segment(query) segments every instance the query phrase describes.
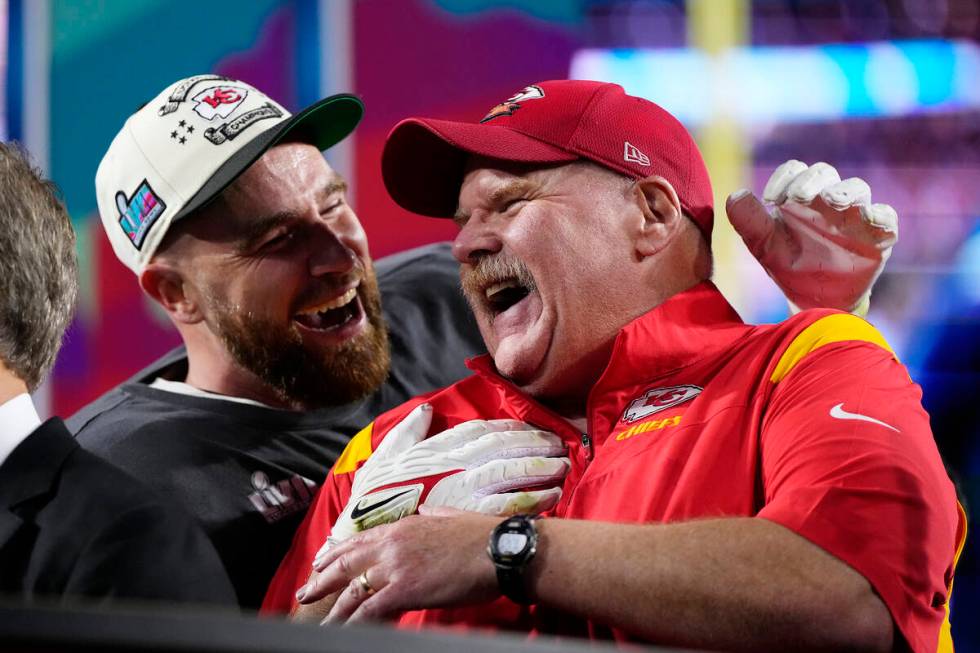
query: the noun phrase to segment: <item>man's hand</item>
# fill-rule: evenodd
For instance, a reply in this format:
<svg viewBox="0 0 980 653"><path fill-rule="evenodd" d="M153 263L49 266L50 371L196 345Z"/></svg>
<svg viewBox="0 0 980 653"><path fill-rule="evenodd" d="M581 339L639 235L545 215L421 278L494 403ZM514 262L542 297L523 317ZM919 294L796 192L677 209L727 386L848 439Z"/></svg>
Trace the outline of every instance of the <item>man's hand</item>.
<svg viewBox="0 0 980 653"><path fill-rule="evenodd" d="M422 403L389 432L373 454L356 473L349 502L333 527L329 538L314 560L319 561L330 548L359 532L400 519L415 512L419 505L444 506L495 515L508 515L520 512L536 513L555 507L561 494L560 485L569 468L565 445L556 435L513 420L472 420L426 439L432 417L432 408Z"/></svg>
<svg viewBox="0 0 980 653"><path fill-rule="evenodd" d="M314 566L317 572L300 592L299 601L309 603L340 591L324 622L337 622L387 619L405 610L465 605L492 600L500 595L494 568L486 553L487 541L492 530L500 522L498 518L444 508L422 508L420 516L414 516L361 533L331 548Z"/></svg>
<svg viewBox="0 0 980 653"><path fill-rule="evenodd" d="M871 203L871 191L867 183L857 177L841 181L836 169L824 162L809 167L800 161L790 160L779 166L768 181L763 194L764 201L773 205L770 211L747 189L729 195L726 207L729 219L750 250L785 294L793 311L817 307L834 308L862 315L867 313L871 289L884 267L898 238L897 215L891 205Z"/></svg>

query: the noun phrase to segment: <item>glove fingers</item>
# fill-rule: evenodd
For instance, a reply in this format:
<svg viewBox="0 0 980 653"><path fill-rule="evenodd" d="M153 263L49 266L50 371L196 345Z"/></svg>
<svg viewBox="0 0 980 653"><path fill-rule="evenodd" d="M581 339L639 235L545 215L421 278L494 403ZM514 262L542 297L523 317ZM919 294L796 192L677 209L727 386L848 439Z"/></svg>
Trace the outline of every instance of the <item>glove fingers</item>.
<svg viewBox="0 0 980 653"><path fill-rule="evenodd" d="M540 489L562 483L570 467L570 461L566 458L527 457L509 460L494 460L473 469L448 475L436 482L423 500L423 505L434 506L449 506L464 509L472 509L472 504L481 498L489 495L531 489Z"/></svg>
<svg viewBox="0 0 980 653"><path fill-rule="evenodd" d="M463 474L462 482L473 492L480 494L491 494L533 487L540 487L562 481L570 468L570 461L566 458L553 458L533 456L506 460L493 460Z"/></svg>
<svg viewBox="0 0 980 653"><path fill-rule="evenodd" d="M886 246L893 246L898 239L898 217L894 208L886 204L872 204L868 206L861 206L860 211L863 222L875 230L880 243Z"/></svg>
<svg viewBox="0 0 980 653"><path fill-rule="evenodd" d="M843 211L853 206L871 205L871 190L868 184L860 178L852 177L823 189L819 194L826 204L837 211Z"/></svg>
<svg viewBox="0 0 980 653"><path fill-rule="evenodd" d="M539 428L518 420L506 419L496 419L492 420L488 420L486 424L490 425L493 431L533 431L540 430Z"/></svg>
<svg viewBox="0 0 980 653"><path fill-rule="evenodd" d="M566 447L559 437L547 431L533 430L535 431L509 431L488 433L460 447L451 453L452 457L467 468L472 468L491 460L500 459L508 459L532 456L550 457L564 455L566 451Z"/></svg>
<svg viewBox="0 0 980 653"><path fill-rule="evenodd" d="M502 419L498 420L472 420L462 423L433 436L426 441L425 447L433 451L444 452L454 450L487 434L502 431L508 432L523 431L536 431L536 428L519 421Z"/></svg>
<svg viewBox="0 0 980 653"><path fill-rule="evenodd" d="M741 237L750 251L757 259L762 257L766 251L776 228L776 221L760 201L748 191L740 192L731 194L726 203L726 210L731 224Z"/></svg>
<svg viewBox="0 0 980 653"><path fill-rule="evenodd" d="M778 204L782 203L786 198L786 191L789 185L798 175L807 170L808 166L802 162L797 160L789 160L778 166L771 176L766 185L763 194L763 201Z"/></svg>
<svg viewBox="0 0 980 653"><path fill-rule="evenodd" d="M425 439L431 424L433 413L431 405L424 403L418 406L409 413L407 417L389 431L372 456L381 459L400 454Z"/></svg>
<svg viewBox="0 0 980 653"><path fill-rule="evenodd" d="M562 492L561 488L549 488L551 489L497 494L484 497L475 503L473 510L485 514L504 517L516 514L536 514L553 509L559 502Z"/></svg>
<svg viewBox="0 0 980 653"><path fill-rule="evenodd" d="M824 189L840 182L840 178L835 168L823 162L818 162L802 172L793 179L786 189L786 200L806 204L810 202Z"/></svg>

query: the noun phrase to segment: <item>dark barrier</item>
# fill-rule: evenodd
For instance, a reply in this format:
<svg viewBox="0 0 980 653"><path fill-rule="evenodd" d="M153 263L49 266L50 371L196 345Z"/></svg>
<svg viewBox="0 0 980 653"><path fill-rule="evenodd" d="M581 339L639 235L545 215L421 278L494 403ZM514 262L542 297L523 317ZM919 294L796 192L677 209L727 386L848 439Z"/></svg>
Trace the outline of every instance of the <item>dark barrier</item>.
<svg viewBox="0 0 980 653"><path fill-rule="evenodd" d="M445 653L461 651L472 653L595 653L621 650L611 646L572 640L532 641L510 635L457 635L431 632L407 632L381 626L321 627L293 624L279 620L237 616L225 613L173 611L165 613L136 610L32 608L0 605L0 650L5 653L73 651L219 653L234 652L301 653L379 653L393 651L399 653ZM670 649L629 647L630 649L666 652Z"/></svg>

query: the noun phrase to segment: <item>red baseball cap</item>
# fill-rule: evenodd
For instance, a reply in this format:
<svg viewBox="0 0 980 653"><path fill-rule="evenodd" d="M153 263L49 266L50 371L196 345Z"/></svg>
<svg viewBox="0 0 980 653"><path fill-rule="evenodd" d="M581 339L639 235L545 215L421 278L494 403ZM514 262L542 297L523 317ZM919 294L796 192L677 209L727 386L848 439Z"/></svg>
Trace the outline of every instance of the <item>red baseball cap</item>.
<svg viewBox="0 0 980 653"><path fill-rule="evenodd" d="M399 205L415 213L433 217L452 217L455 212L468 153L507 161L548 164L586 159L637 180L656 173L673 185L682 206L710 242L713 219L713 197L708 172L694 140L680 122L657 104L628 94L617 84L578 80L556 80L531 85L491 109L479 122L459 122L412 117L397 124L388 135L382 158L382 174L388 192Z"/></svg>

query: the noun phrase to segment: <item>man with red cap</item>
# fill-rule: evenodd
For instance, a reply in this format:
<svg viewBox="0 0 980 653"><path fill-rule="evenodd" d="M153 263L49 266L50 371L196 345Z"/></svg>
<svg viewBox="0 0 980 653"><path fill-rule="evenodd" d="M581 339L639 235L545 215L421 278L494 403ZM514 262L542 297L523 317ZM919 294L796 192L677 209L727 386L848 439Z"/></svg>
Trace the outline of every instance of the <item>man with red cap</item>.
<svg viewBox="0 0 980 653"><path fill-rule="evenodd" d="M313 565L315 573L296 593L297 602L316 605L329 622L395 618L404 626L448 624L730 650L849 649L933 651L949 645L948 606L954 559L966 525L932 439L918 389L875 328L854 315L824 309L804 311L778 325L746 326L711 283L712 196L707 172L690 134L666 111L609 83L554 80L527 87L474 124L410 118L394 128L386 145L382 169L390 195L410 211L454 219L461 228L452 249L489 355L468 362L475 375L387 412L357 436L337 462L266 597L266 609L284 608ZM500 517L428 507L452 463L426 477L396 478L384 470L413 443L476 417L516 419L559 435L567 448L569 467L557 505L543 514ZM863 182L840 180L829 166L790 163L778 170L767 189L786 222L806 223L807 211L839 218L834 228L845 234L852 221L880 217ZM757 216L761 225L770 216L756 198L741 192L728 201ZM400 505L384 519L365 519L381 506Z"/></svg>

